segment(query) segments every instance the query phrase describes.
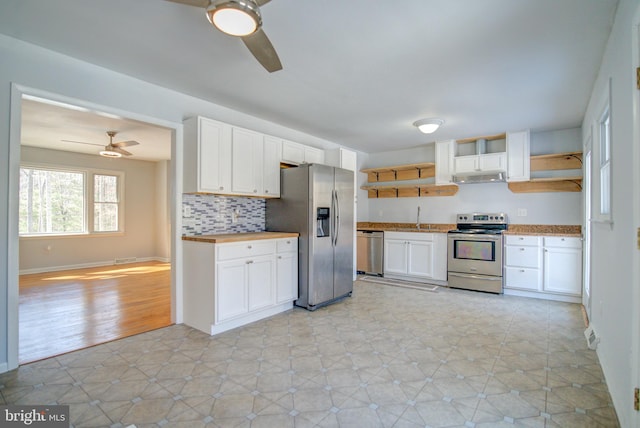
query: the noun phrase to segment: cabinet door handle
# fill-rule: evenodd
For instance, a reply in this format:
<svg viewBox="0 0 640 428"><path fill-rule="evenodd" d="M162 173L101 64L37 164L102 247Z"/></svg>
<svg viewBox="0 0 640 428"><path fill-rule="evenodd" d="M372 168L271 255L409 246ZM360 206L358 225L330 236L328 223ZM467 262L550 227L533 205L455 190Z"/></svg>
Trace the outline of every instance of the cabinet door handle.
<svg viewBox="0 0 640 428"><path fill-rule="evenodd" d="M224 190L224 186L220 186L219 189L220 190Z"/></svg>
<svg viewBox="0 0 640 428"><path fill-rule="evenodd" d="M521 269L520 272L523 273L526 271L523 269Z"/></svg>
<svg viewBox="0 0 640 428"><path fill-rule="evenodd" d="M289 240L287 240L286 243L289 244L292 242Z"/></svg>
<svg viewBox="0 0 640 428"><path fill-rule="evenodd" d="M282 259L282 256L278 256L278 259Z"/></svg>
<svg viewBox="0 0 640 428"><path fill-rule="evenodd" d="M525 239L522 237L517 238L522 241Z"/></svg>
<svg viewBox="0 0 640 428"><path fill-rule="evenodd" d="M520 248L520 251L525 251L525 248Z"/></svg>
<svg viewBox="0 0 640 428"><path fill-rule="evenodd" d="M254 263L253 260L250 260L246 261L246 264L253 264Z"/></svg>
<svg viewBox="0 0 640 428"><path fill-rule="evenodd" d="M247 247L248 249L252 249L252 245L248 245Z"/></svg>
<svg viewBox="0 0 640 428"><path fill-rule="evenodd" d="M257 193L257 189L253 189L255 190L252 192Z"/></svg>
<svg viewBox="0 0 640 428"><path fill-rule="evenodd" d="M268 194L269 193L268 189L265 189L265 193Z"/></svg>

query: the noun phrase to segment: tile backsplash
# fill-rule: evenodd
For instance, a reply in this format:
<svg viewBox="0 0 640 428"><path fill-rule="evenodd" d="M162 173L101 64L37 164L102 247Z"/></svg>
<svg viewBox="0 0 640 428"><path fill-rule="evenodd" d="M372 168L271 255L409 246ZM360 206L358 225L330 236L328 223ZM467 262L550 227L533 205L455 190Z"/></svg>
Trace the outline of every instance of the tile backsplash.
<svg viewBox="0 0 640 428"><path fill-rule="evenodd" d="M227 233L250 232L260 232L265 230L265 208L266 204L264 199L213 195L189 194L183 194L182 201L182 235L188 236Z"/></svg>

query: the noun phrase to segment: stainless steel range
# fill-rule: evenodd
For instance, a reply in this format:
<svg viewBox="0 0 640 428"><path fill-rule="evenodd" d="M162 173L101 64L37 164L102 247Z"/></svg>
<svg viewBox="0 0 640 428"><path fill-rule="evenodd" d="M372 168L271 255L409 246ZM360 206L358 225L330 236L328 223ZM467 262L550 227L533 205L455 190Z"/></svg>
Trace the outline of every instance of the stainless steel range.
<svg viewBox="0 0 640 428"><path fill-rule="evenodd" d="M457 229L448 232L448 283L449 287L481 291L501 294L503 290L503 239L502 232L508 228L507 214L503 213L471 213L471 214L457 214Z"/></svg>

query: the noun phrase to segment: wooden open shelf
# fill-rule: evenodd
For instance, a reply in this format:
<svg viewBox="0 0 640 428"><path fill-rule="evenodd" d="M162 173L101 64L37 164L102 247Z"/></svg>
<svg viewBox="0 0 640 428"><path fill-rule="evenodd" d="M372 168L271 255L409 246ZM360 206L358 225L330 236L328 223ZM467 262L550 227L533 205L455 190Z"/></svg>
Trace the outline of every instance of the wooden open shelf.
<svg viewBox="0 0 640 428"><path fill-rule="evenodd" d="M515 182L509 182L508 187L512 192L519 193L553 192L580 192L582 189L582 177L578 176L574 177L565 177L543 178L534 178L529 181Z"/></svg>
<svg viewBox="0 0 640 428"><path fill-rule="evenodd" d="M533 178L528 181L520 182L509 182L508 187L512 192L519 193L558 192L578 192L582 191L582 176L571 176L569 177ZM565 152L530 156L530 171L569 170L582 169L582 152Z"/></svg>
<svg viewBox="0 0 640 428"><path fill-rule="evenodd" d="M435 177L435 163L417 163L415 164L409 164L394 166L362 169L361 172L366 173L368 177L368 183L411 180Z"/></svg>
<svg viewBox="0 0 640 428"><path fill-rule="evenodd" d="M582 159L582 152L567 152L561 153L530 156L530 171L555 170L560 170L581 169L583 164Z"/></svg>
<svg viewBox="0 0 640 428"><path fill-rule="evenodd" d="M475 143L478 139L483 139L489 141L506 139L506 133L502 133L500 134L484 136L479 136L468 138L456 140L456 143L461 144L471 143Z"/></svg>
<svg viewBox="0 0 640 428"><path fill-rule="evenodd" d="M388 198L411 197L447 196L454 196L458 191L458 186L454 184L448 185L422 184L407 184L405 185L400 184L396 185L380 185L362 186L361 189L368 191L368 198Z"/></svg>

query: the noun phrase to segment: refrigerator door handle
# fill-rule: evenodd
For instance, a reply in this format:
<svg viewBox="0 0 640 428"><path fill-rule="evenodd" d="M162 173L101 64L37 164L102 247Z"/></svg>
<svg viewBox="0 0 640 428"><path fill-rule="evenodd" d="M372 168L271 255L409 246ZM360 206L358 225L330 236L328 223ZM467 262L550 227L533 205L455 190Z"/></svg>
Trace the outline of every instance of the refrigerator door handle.
<svg viewBox="0 0 640 428"><path fill-rule="evenodd" d="M340 214L340 208L338 195L338 191L334 189L335 208L334 212L335 220L335 226L334 231L335 229L334 236L335 234L334 242L334 246L337 246L338 242L339 232L340 220L339 222Z"/></svg>

